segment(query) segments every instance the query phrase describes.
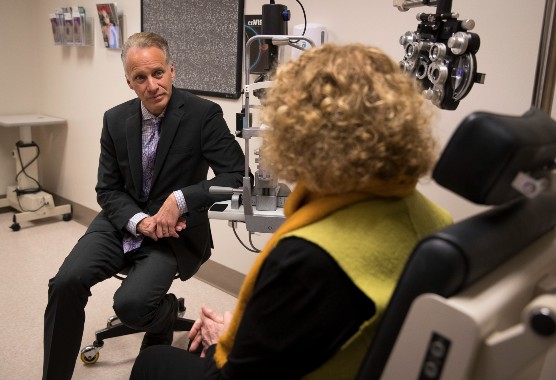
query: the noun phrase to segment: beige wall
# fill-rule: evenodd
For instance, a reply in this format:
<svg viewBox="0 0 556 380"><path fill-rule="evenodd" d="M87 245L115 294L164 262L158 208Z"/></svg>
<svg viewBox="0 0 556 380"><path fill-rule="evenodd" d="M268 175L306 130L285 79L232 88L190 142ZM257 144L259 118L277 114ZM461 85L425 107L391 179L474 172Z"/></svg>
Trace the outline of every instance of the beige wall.
<svg viewBox="0 0 556 380"><path fill-rule="evenodd" d="M95 17L94 47L62 47L53 45L48 16L54 8L65 4L52 0L0 0L0 35L2 86L0 102L0 114L39 112L67 119L67 126L35 127L32 135L41 147L40 181L47 190L98 211L94 190L99 151L99 141L103 111L134 96L125 83L118 51L103 48L99 27ZM511 1L453 0L453 9L463 18L473 18L476 23L475 32L481 36L481 47L477 56L479 71L487 74L485 85L477 85L456 111L439 111L438 124L438 137L445 142L459 122L467 115L476 110L520 114L530 108L544 5L543 0ZM307 12L308 22L325 24L329 31L329 41L337 43L360 42L379 46L397 60L404 55L397 39L405 32L417 28L416 14L427 9L420 8L401 13L393 7L391 0L358 0L348 1L326 0L301 0ZM216 247L213 260L241 272L246 272L255 256L242 248L225 221L214 221L213 226ZM12 130L0 130L0 194L4 193L5 186L12 183L15 173L11 151L18 132ZM474 212L477 208L433 184L424 182L420 188L460 219ZM140 31L140 0L123 0L116 3L126 16L125 36ZM241 101L211 98L222 105L229 125L233 130L235 114L241 107ZM303 21L301 10L296 1L280 1L293 12L290 27ZM264 1L246 0L246 13L258 14ZM83 0L78 3L85 7L90 16L95 16L95 1ZM256 245L261 246L268 236L254 238ZM246 237L245 231L240 227L240 235Z"/></svg>

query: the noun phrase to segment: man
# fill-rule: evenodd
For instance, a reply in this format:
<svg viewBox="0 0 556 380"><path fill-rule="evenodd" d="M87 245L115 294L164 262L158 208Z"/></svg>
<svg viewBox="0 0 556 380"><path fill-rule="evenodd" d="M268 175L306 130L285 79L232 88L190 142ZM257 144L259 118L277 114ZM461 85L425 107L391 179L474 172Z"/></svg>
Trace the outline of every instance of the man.
<svg viewBox="0 0 556 380"><path fill-rule="evenodd" d="M48 303L45 313L43 379L71 379L80 346L85 318L84 310L92 286L128 267L129 273L114 296L114 309L121 321L131 327L146 331L140 350L155 344L171 344L178 305L175 295L167 293L177 272L181 280L189 279L210 256L212 243L207 211L214 202L222 199L208 193L210 185L241 187L245 155L224 121L221 108L215 104L172 86L175 73L166 39L153 33L137 33L130 37L123 47L122 58L127 84L139 97L108 110L104 115L97 185L97 200L102 209L49 283ZM207 181L208 167L213 170L215 177Z"/></svg>

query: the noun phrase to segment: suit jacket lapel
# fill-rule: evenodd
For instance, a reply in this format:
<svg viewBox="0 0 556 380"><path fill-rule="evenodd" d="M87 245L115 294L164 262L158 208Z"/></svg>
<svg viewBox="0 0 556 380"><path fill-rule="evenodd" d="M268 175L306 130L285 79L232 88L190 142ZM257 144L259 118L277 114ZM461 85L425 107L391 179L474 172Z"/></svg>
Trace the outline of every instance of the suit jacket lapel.
<svg viewBox="0 0 556 380"><path fill-rule="evenodd" d="M141 198L142 188L142 138L140 109L134 101L134 103L136 110L125 122L126 139L127 143L127 149L129 157L129 165L134 186L138 191L137 197Z"/></svg>
<svg viewBox="0 0 556 380"><path fill-rule="evenodd" d="M168 105L160 127L160 138L158 143L154 170L153 185L154 186L163 167L165 160L178 129L182 117L184 112L184 101L174 87L172 97Z"/></svg>

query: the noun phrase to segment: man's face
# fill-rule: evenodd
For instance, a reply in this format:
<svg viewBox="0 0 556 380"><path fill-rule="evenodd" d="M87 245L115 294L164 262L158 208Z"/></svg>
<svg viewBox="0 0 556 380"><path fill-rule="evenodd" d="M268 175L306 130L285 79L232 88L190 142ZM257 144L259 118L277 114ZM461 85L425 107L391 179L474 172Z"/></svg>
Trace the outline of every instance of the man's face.
<svg viewBox="0 0 556 380"><path fill-rule="evenodd" d="M124 68L127 82L130 88L135 92L149 112L156 116L160 115L167 105L171 96L172 90L172 83L175 77L174 66L166 62L166 57L163 51L156 47L151 47L147 48L133 48L127 51L126 64Z"/></svg>

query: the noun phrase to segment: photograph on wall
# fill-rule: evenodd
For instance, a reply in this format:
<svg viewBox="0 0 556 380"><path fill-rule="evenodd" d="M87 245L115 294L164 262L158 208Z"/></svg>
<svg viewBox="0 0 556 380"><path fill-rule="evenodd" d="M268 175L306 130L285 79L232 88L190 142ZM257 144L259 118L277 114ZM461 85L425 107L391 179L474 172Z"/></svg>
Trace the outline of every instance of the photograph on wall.
<svg viewBox="0 0 556 380"><path fill-rule="evenodd" d="M107 3L103 4L97 4L96 6L100 23L102 35L105 47L108 48L119 49L122 45L122 41L121 24L120 26L116 5L113 3Z"/></svg>

